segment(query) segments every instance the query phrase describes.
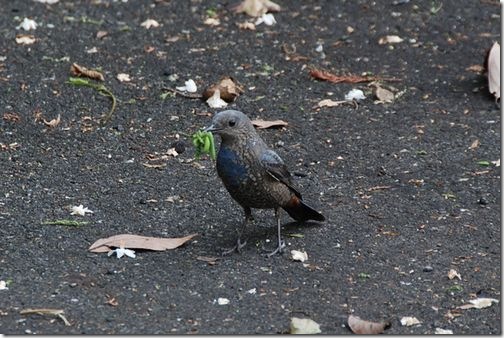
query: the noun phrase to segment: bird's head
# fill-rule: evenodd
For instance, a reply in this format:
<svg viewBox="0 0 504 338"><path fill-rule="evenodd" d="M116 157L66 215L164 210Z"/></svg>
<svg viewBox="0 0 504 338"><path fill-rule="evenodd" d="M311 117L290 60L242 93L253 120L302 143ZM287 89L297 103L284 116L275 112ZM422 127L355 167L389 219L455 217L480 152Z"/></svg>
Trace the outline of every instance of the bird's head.
<svg viewBox="0 0 504 338"><path fill-rule="evenodd" d="M212 124L204 130L220 135L223 141L245 136L255 134L255 130L252 124L250 119L243 113L239 111L233 110L227 110L218 113L213 117Z"/></svg>

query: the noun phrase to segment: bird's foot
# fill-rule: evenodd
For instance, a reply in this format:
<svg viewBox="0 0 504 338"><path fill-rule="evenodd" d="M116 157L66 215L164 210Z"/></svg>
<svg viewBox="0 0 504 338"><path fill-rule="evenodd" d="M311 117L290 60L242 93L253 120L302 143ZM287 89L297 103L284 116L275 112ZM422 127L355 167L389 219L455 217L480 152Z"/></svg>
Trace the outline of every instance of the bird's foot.
<svg viewBox="0 0 504 338"><path fill-rule="evenodd" d="M273 251L265 255L268 257L270 257L278 253L279 254L283 253L286 246L285 242L282 239L279 243L277 248Z"/></svg>
<svg viewBox="0 0 504 338"><path fill-rule="evenodd" d="M242 242L240 238L238 238L237 241L236 245L230 249L224 249L224 251L222 253L223 256L228 255L232 253L236 252L240 253L242 248L246 245L247 241L246 240Z"/></svg>

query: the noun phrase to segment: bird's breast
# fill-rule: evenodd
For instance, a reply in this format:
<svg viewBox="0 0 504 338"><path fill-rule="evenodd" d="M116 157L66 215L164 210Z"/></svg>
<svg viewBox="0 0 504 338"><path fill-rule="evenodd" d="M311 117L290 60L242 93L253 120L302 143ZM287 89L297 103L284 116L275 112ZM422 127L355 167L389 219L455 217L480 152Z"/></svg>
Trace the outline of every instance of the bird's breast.
<svg viewBox="0 0 504 338"><path fill-rule="evenodd" d="M217 170L218 174L221 178L226 186L232 188L237 188L245 182L248 178L248 172L247 167L243 160L236 151L230 148L226 147L221 147L217 159Z"/></svg>

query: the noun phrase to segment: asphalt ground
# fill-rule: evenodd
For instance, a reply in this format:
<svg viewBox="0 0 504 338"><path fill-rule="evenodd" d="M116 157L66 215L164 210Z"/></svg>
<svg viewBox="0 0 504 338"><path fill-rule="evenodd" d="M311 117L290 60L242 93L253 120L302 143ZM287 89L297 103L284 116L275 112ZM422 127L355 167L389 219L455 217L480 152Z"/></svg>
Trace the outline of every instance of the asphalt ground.
<svg viewBox="0 0 504 338"><path fill-rule="evenodd" d="M256 334L287 333L292 317L313 319L324 334L351 334L346 322L350 313L371 321L389 321L388 334L432 334L439 328L458 334L501 334L501 168L497 165L501 152L501 115L481 71L487 50L501 38L501 9L497 1L277 1L282 7L273 26L257 25L255 32L239 28L237 24L256 20L230 11L228 2L180 1L61 1L51 6L31 1L0 1L0 13L0 281L6 282L0 293L0 334ZM268 258L263 254L274 247L276 232L272 210L254 211L255 224L247 229L248 244L240 254L220 257L221 248L235 244L235 229L244 217L215 174L214 162L206 156L196 161L189 136L210 123L212 115L223 109L211 109L204 101L172 94L168 91L193 78L200 92L223 76L231 76L244 86L244 93L227 107L244 111L249 117L289 122L286 127L260 130L261 137L286 161L305 200L326 216L326 223L293 224L283 213L283 234L288 242L287 253ZM177 249L165 251L136 250L136 257L116 258L87 250L98 239L124 233L158 237L198 236ZM378 104L369 83L331 83L310 77L309 69L322 69L341 76L373 75L382 78L379 85L396 93L394 102ZM92 88L68 84L72 62L104 73L103 83L118 102L107 123L100 123L111 108L111 99ZM321 99L341 100L352 89L362 89L366 97L357 104L318 108ZM477 298L491 298L500 301L480 310L458 308ZM56 314L23 314L23 309L60 309L69 326ZM16 29L26 16L39 24L35 31ZM31 46L16 43L18 34L31 34L37 39ZM306 251L309 259L304 263L292 260L290 250ZM380 37L397 34L404 41L394 44L379 44ZM83 216L71 215L70 208L81 204L93 212ZM55 220L89 222L78 226L50 225ZM399 321L406 316L416 317L421 324L406 326ZM161 25L147 29L140 24L152 18ZM220 20L216 27L204 23L209 16ZM166 154L178 142L179 156ZM117 74L129 74L130 82L118 81ZM60 115L59 125L51 127L49 122ZM220 306L218 298L230 301Z"/></svg>

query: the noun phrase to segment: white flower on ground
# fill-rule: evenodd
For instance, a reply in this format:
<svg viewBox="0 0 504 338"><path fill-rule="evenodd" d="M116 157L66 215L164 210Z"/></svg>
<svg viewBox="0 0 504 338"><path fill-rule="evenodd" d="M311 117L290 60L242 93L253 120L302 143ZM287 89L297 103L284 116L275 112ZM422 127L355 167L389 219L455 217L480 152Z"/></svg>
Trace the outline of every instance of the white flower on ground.
<svg viewBox="0 0 504 338"><path fill-rule="evenodd" d="M24 18L24 19L19 26L16 27L16 29L18 29L23 28L25 31L34 30L37 28L37 23L33 20L26 18Z"/></svg>
<svg viewBox="0 0 504 338"><path fill-rule="evenodd" d="M75 215L84 216L87 214L85 213L93 213L93 211L92 211L86 207L85 206L84 208L82 204L78 206L72 206L71 211L72 209L71 215Z"/></svg>
<svg viewBox="0 0 504 338"><path fill-rule="evenodd" d="M8 288L6 282L4 280L0 280L0 290L8 290Z"/></svg>
<svg viewBox="0 0 504 338"><path fill-rule="evenodd" d="M275 19L273 14L269 13L265 14L264 14L255 21L257 22L254 23L256 26L262 23L267 24L265 25L271 26L277 23Z"/></svg>
<svg viewBox="0 0 504 338"><path fill-rule="evenodd" d="M217 303L220 305L226 305L230 303L229 299L225 298L218 298Z"/></svg>
<svg viewBox="0 0 504 338"><path fill-rule="evenodd" d="M178 87L176 87L177 90L182 91L186 91L190 93L194 93L197 91L197 87L195 83L192 79L189 79L189 80L185 82L184 86Z"/></svg>
<svg viewBox="0 0 504 338"><path fill-rule="evenodd" d="M363 91L358 89L351 89L345 96L345 100L347 101L351 101L355 100L357 101L362 100L366 98L364 95Z"/></svg>
<svg viewBox="0 0 504 338"><path fill-rule="evenodd" d="M120 247L109 251L108 254L109 257L115 253L116 253L118 259L124 256L125 255L129 257L134 258L136 257L135 252L134 250L126 249L124 248L124 244L122 243Z"/></svg>

